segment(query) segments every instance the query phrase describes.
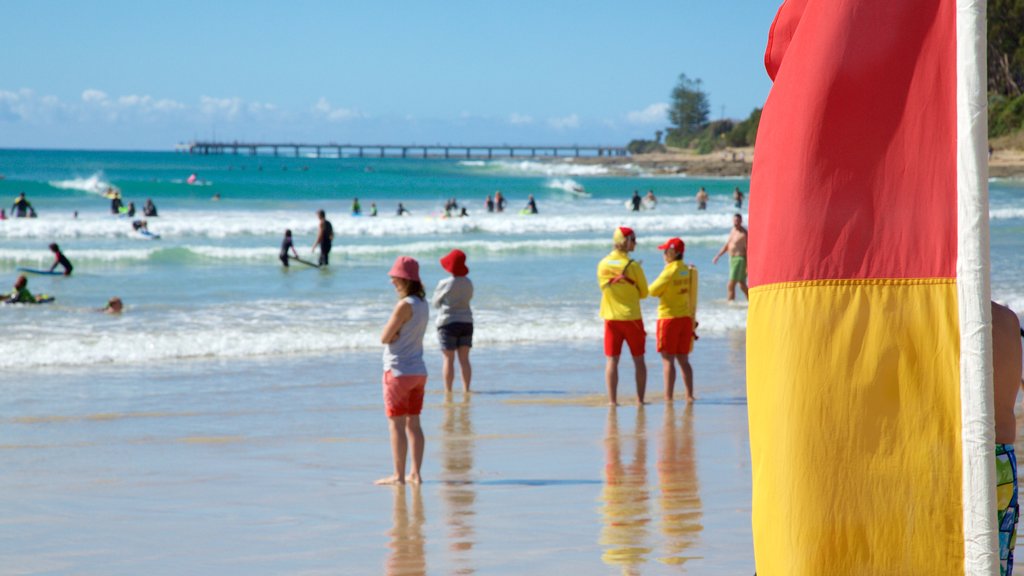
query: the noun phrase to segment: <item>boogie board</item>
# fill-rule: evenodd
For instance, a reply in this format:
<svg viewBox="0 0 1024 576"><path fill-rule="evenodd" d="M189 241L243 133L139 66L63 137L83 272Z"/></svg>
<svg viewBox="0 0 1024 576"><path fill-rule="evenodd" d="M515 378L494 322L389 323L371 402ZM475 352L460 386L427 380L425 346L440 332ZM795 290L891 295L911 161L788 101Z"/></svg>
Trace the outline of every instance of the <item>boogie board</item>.
<svg viewBox="0 0 1024 576"><path fill-rule="evenodd" d="M136 231L138 236L143 239L150 239L154 240L156 239L160 239L160 235L147 230L141 229Z"/></svg>
<svg viewBox="0 0 1024 576"><path fill-rule="evenodd" d="M60 271L55 270L53 271L47 270L26 268L22 267L18 267L16 270L23 273L41 275L50 275L59 276L64 275L63 268L60 268Z"/></svg>
<svg viewBox="0 0 1024 576"><path fill-rule="evenodd" d="M1 303L5 305L23 305L40 304L51 303L55 301L55 297L45 294L39 294L35 303L31 302L22 303L12 302L5 298Z"/></svg>

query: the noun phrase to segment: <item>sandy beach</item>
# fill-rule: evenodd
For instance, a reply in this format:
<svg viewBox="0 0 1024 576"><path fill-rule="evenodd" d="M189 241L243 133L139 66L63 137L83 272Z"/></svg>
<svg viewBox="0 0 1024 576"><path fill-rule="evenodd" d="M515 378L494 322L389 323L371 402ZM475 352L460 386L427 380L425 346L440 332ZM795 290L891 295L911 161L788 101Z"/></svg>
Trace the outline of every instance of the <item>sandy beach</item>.
<svg viewBox="0 0 1024 576"><path fill-rule="evenodd" d="M508 574L541 573L746 574L752 571L749 514L750 477L743 382L743 334L728 337L702 339L694 359L700 402L689 408L682 400L667 406L659 400L660 378L650 381L651 404L637 409L630 385L620 391L625 405L613 410L604 405L600 343L569 347L554 355L542 348L487 348L476 351L477 393L446 398L438 389L439 354L427 354L433 374L424 414L427 449L422 487L378 487L371 482L389 469L389 450L380 394L378 354L233 363L154 366L144 383L128 370L102 369L90 377L57 371L21 377L0 402L0 448L5 464L0 475L0 503L7 514L0 525L0 574ZM88 383L96 377L107 383L101 392Z"/></svg>

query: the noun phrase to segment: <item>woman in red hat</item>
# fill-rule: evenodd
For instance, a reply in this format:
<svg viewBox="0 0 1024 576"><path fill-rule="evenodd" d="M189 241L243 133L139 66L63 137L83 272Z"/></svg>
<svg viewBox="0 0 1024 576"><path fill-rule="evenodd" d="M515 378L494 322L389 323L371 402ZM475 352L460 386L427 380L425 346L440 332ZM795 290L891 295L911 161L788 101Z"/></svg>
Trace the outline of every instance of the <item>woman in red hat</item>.
<svg viewBox="0 0 1024 576"><path fill-rule="evenodd" d="M441 266L452 275L440 281L437 286L432 297L433 306L439 309L437 321L438 336L443 355L443 367L442 372L446 392L451 392L454 379L454 357L458 356L464 393L469 392L472 375L469 353L472 346L473 322L470 302L473 296L473 285L468 276L469 269L465 265L466 255L460 250L454 249L440 260Z"/></svg>
<svg viewBox="0 0 1024 576"><path fill-rule="evenodd" d="M399 299L382 333L381 341L385 346L383 357L383 392L390 433L394 467L394 475L377 480L377 484L421 483L421 470L425 441L420 422L427 372L423 357L423 339L428 321L429 309L425 301L425 293L420 279L418 262L411 257L399 256L388 273ZM412 450L410 475L405 475L406 461L410 445Z"/></svg>

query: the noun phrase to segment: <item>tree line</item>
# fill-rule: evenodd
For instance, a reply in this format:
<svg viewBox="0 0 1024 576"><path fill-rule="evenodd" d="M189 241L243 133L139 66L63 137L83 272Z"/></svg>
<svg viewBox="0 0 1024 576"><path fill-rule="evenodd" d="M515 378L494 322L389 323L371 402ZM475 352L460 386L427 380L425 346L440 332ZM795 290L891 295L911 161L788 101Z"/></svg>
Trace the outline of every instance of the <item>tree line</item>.
<svg viewBox="0 0 1024 576"><path fill-rule="evenodd" d="M1024 0L988 0L988 71L989 137L994 138L1011 135L1024 135ZM754 145L762 108L755 108L745 120L737 121L729 119L709 120L710 110L709 99L700 79L691 79L682 73L670 95L671 101L668 112L669 128L657 131L654 140L637 139L630 142L627 148L634 154L665 151L666 146L694 149L703 154L728 147L744 147Z"/></svg>

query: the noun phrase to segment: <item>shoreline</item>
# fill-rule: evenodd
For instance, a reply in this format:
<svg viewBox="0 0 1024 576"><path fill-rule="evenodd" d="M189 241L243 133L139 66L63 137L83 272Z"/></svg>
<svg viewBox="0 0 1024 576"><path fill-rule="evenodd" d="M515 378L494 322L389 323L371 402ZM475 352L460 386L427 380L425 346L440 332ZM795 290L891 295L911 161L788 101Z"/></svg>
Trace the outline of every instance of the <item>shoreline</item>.
<svg viewBox="0 0 1024 576"><path fill-rule="evenodd" d="M698 154L691 150L674 150L669 152L645 154L623 157L593 157L567 159L576 164L608 166L614 172L620 172L624 175L628 174L627 166L638 167L651 171L655 175L678 175L714 177L750 177L753 161L753 147L722 149L705 155ZM989 161L989 177L994 178L1024 180L1024 150L1012 149L996 149ZM568 160L562 157L559 161Z"/></svg>

